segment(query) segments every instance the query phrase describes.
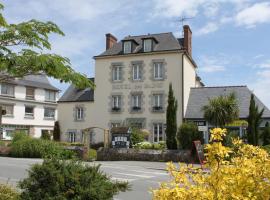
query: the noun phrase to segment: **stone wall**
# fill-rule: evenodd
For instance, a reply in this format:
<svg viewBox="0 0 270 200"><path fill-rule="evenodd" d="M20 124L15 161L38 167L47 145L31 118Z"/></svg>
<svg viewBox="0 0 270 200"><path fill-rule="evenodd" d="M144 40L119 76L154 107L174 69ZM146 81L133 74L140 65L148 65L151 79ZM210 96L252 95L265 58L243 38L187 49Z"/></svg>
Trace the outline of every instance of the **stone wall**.
<svg viewBox="0 0 270 200"><path fill-rule="evenodd" d="M128 160L137 161L161 161L186 162L190 162L191 160L190 151L182 150L162 150L140 149L121 149L103 148L97 151L97 160L100 161L130 161Z"/></svg>

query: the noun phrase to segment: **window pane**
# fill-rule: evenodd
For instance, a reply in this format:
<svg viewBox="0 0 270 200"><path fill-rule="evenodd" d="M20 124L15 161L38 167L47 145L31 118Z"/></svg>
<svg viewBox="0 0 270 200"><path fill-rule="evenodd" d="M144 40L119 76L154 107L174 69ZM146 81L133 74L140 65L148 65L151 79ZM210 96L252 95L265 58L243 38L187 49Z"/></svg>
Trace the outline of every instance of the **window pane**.
<svg viewBox="0 0 270 200"><path fill-rule="evenodd" d="M34 90L35 92L34 88L26 88L26 98L30 99L34 99Z"/></svg>
<svg viewBox="0 0 270 200"><path fill-rule="evenodd" d="M6 115L13 115L13 105L2 105L2 110L5 110L6 111Z"/></svg>
<svg viewBox="0 0 270 200"><path fill-rule="evenodd" d="M154 78L157 79L162 79L163 77L163 64L161 63L154 63Z"/></svg>
<svg viewBox="0 0 270 200"><path fill-rule="evenodd" d="M44 117L50 118L54 118L55 116L55 109L51 108L45 108L44 111Z"/></svg>
<svg viewBox="0 0 270 200"><path fill-rule="evenodd" d="M55 101L56 99L56 92L54 91L46 90L45 95L45 100L48 101Z"/></svg>
<svg viewBox="0 0 270 200"><path fill-rule="evenodd" d="M1 84L1 94L7 95L14 96L14 86L9 84Z"/></svg>
<svg viewBox="0 0 270 200"><path fill-rule="evenodd" d="M34 107L26 106L25 109L25 115L33 116L34 112Z"/></svg>
<svg viewBox="0 0 270 200"><path fill-rule="evenodd" d="M125 42L124 43L124 53L131 53L131 41L127 41Z"/></svg>
<svg viewBox="0 0 270 200"><path fill-rule="evenodd" d="M152 40L150 39L146 39L148 40L144 40L144 52L148 52L152 50Z"/></svg>

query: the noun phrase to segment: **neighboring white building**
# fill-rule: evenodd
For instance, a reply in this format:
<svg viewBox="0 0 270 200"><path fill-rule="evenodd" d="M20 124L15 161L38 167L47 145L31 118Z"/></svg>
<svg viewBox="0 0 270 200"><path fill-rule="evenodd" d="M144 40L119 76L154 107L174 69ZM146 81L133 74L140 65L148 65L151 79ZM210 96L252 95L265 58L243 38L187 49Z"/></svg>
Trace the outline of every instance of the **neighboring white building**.
<svg viewBox="0 0 270 200"><path fill-rule="evenodd" d="M182 123L188 100L191 87L199 87L203 85L196 74L196 70L197 66L192 58L192 33L189 26L184 26L184 38L177 38L171 33L152 34L136 36L128 36L118 42L116 38L110 34L106 34L106 51L99 55L94 57L95 61L95 82L96 86L95 93L91 92L92 97L88 96L87 92L92 90L81 91L71 86L60 99L58 105L59 117L59 121L62 133L62 140L80 142L82 137L81 130L88 127L94 126L108 129L115 126L129 126L147 129L152 133L149 137L149 141L158 142L165 139L166 117L167 98L170 83L172 83L175 96L178 102L177 120L179 125ZM93 139L97 142L103 140L103 133L95 129Z"/></svg>
<svg viewBox="0 0 270 200"><path fill-rule="evenodd" d="M2 133L1 138L5 140L10 140L15 130L26 133L34 137L39 137L43 134L41 133L47 131L52 131L54 127L54 123L57 118L57 103L59 90L50 84L46 76L44 75L36 75L34 76L27 76L22 79L17 79L6 82L0 83L0 102L2 109L6 111L6 114L2 116L2 126L3 130Z"/></svg>

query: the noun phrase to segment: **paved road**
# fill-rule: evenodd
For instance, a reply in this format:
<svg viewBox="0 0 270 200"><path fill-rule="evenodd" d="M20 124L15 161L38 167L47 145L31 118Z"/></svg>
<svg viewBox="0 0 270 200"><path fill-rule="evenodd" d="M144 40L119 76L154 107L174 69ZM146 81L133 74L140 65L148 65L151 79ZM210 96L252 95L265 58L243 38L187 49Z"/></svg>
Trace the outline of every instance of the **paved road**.
<svg viewBox="0 0 270 200"><path fill-rule="evenodd" d="M166 164L157 162L148 162L126 161L111 161L109 162L93 162L88 164L101 164L101 168L106 174L110 175L112 179L117 180L123 181L127 181L131 184L132 190L127 192L121 193L113 198L116 200L146 200L151 199L150 188L154 188L158 187L158 183L170 179L166 171L164 171ZM28 159L12 158L0 157L0 182L8 183L14 185L21 179L25 178L27 175L27 169L33 164L42 162L42 159Z"/></svg>

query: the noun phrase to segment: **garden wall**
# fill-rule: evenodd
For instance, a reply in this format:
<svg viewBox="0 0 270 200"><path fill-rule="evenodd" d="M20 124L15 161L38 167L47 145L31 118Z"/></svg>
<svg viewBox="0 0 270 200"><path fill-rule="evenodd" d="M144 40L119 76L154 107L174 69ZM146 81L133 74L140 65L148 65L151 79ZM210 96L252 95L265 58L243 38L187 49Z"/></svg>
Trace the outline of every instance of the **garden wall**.
<svg viewBox="0 0 270 200"><path fill-rule="evenodd" d="M107 148L103 148L97 151L97 160L100 161L130 161L128 160L137 161L164 161L183 162L189 162L190 160L190 151L184 150L162 150L140 149L127 149Z"/></svg>

